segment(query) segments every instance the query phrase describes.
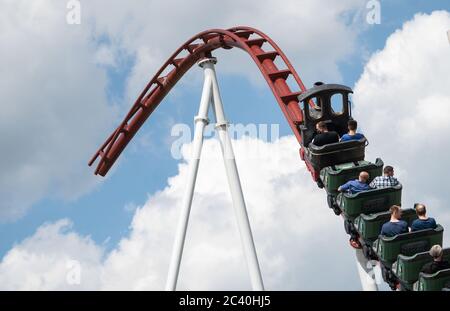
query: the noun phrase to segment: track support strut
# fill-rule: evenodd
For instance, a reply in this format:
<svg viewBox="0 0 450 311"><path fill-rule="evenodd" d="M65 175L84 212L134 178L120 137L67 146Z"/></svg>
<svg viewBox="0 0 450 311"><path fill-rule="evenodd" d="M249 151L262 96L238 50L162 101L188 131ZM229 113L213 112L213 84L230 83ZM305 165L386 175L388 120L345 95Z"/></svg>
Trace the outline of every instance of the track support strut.
<svg viewBox="0 0 450 311"><path fill-rule="evenodd" d="M204 84L198 114L195 118L195 127L192 156L190 163L187 183L182 203L182 208L175 239L172 256L170 264L166 286L166 291L174 291L176 288L182 256L194 191L198 170L203 142L204 129L209 122L208 117L209 106L212 105L212 111L215 117L216 127L219 138L233 204L243 246L253 290L263 291L264 289L262 278L245 203L230 137L228 133L228 123L225 116L215 71L216 58L210 57L202 60L198 63L204 72Z"/></svg>
<svg viewBox="0 0 450 311"><path fill-rule="evenodd" d="M361 249L356 249L355 251L356 263L363 291L378 291L376 269L377 267L372 264L364 255Z"/></svg>

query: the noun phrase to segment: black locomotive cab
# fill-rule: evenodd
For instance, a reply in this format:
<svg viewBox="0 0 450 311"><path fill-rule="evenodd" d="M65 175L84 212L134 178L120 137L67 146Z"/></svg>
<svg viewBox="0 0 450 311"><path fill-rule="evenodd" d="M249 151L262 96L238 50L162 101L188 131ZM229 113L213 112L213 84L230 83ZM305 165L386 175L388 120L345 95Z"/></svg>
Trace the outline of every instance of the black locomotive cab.
<svg viewBox="0 0 450 311"><path fill-rule="evenodd" d="M367 141L365 138L358 140L334 143L322 146L314 146L313 139L316 134L316 124L322 120L326 123L329 131L334 131L338 133L340 137L347 132L348 121L352 119L351 114L351 104L349 100L349 94L353 93L352 89L346 86L337 84L325 84L318 82L312 88L301 94L298 98L302 106L303 116L303 121L300 127L302 138L301 157L305 161L315 180L317 181L319 177L319 173L322 168L339 164L364 160L365 148Z"/></svg>

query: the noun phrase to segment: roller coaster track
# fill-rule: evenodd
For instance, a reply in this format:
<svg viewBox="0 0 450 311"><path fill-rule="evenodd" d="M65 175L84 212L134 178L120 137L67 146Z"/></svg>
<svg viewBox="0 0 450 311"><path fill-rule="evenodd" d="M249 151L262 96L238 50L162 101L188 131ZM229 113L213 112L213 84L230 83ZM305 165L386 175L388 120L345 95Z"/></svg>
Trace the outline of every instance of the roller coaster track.
<svg viewBox="0 0 450 311"><path fill-rule="evenodd" d="M306 91L304 84L285 55L272 39L258 30L247 27L236 27L225 30L221 29L214 29L202 32L191 38L173 53L145 87L126 116L120 124L99 149L89 162L89 166L93 165L100 156L100 160L95 171L95 175L105 176L136 133L169 92L190 68L203 58L211 58L212 51L221 48L226 49L239 48L247 52L256 64L274 95L298 142L302 143L300 127L303 122L303 112L299 104L298 96ZM287 83L289 78L294 78L296 89L292 90ZM275 59L284 68L279 68L275 63ZM314 173L313 169L305 162L309 170ZM314 181L318 178L313 175Z"/></svg>
<svg viewBox="0 0 450 311"><path fill-rule="evenodd" d="M89 163L89 167L100 157L95 173L105 176L125 148L143 124L164 98L187 71L200 59L210 56L212 51L220 48L229 49L236 47L246 51L256 64L273 93L297 140L301 143L302 139L299 128L303 118L302 112L297 97L306 90L305 86L286 56L273 40L260 31L249 27L236 27L225 30L221 29L214 29L202 32L191 38L173 53L150 81L137 99L125 118L95 154ZM292 76L298 87L296 90L291 90L286 80ZM278 58L285 68L278 68L274 61Z"/></svg>

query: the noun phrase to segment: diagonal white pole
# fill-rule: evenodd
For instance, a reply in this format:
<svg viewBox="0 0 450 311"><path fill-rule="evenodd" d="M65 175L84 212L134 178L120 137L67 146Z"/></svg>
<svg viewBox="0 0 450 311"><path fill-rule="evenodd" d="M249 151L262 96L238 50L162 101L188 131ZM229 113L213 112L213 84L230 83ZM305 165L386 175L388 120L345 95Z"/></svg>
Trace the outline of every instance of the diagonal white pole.
<svg viewBox="0 0 450 311"><path fill-rule="evenodd" d="M176 288L184 245L194 190L202 148L204 128L208 123L208 109L211 101L216 119L216 127L218 131L226 170L233 203L249 272L253 290L264 290L263 283L249 221L238 173L230 138L227 131L228 124L225 118L214 67L216 60L215 58L207 58L199 62L199 66L204 69L204 82L202 96L198 115L195 119L196 124L194 136L192 157L190 165L188 179L182 205L182 211L179 222L171 259L166 287L167 291L174 291Z"/></svg>
<svg viewBox="0 0 450 311"><path fill-rule="evenodd" d="M356 262L359 275L363 291L378 291L378 287L376 282L376 278L374 268L363 254L361 249L356 249L355 252Z"/></svg>
<svg viewBox="0 0 450 311"><path fill-rule="evenodd" d="M211 72L212 80L213 102L213 109L216 120L216 130L218 131L223 157L234 208L241 238L241 242L243 246L252 286L253 290L263 291L264 287L261 273L257 257L256 249L254 243L248 216L241 185L231 141L228 132L228 123L225 116L214 67L216 61L213 57L205 64Z"/></svg>
<svg viewBox="0 0 450 311"><path fill-rule="evenodd" d="M212 78L211 73L204 68L204 82L198 115L194 118L195 122L195 127L193 145L192 156L189 167L188 178L182 204L181 213L176 234L168 275L166 286L166 291L175 291L177 283L182 256L190 212L195 185L200 159L203 142L203 135L205 127L209 123L208 118L208 111L210 103L212 87Z"/></svg>

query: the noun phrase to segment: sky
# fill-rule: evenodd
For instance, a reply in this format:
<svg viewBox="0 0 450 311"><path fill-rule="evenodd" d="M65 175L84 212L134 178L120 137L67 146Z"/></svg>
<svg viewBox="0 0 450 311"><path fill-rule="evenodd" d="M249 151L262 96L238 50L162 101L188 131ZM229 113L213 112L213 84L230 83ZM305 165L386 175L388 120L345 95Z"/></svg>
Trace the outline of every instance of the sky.
<svg viewBox="0 0 450 311"><path fill-rule="evenodd" d="M208 29L247 25L261 30L273 38L289 58L308 88L316 81L345 84L353 88L354 116L370 141L366 158L370 160L380 157L393 167L404 186L403 206L425 201L431 214L446 228L450 228L448 177L450 97L450 45L446 33L450 28L450 3L446 1L393 0L379 1L381 10L379 23L368 23L372 1L360 0L320 1L307 0L225 1L205 12L206 1L102 1L0 0L0 128L1 132L0 185L0 289L67 290L104 289L146 290L163 289L187 173L190 143L183 146L181 159L172 157L171 150L178 137L170 135L176 123L192 127L202 88L202 70L194 66L165 99L132 141L106 178L95 176L87 163L98 147L116 127L146 84L169 55L195 33ZM235 49L214 52L219 61L216 67L227 118L233 123L275 125L279 130L279 140L260 131L256 137L238 137L233 143L266 289L271 290L361 290L353 250L349 247L342 223L326 206L326 194L315 186L298 155L298 145L262 76L245 52ZM205 141L178 288L188 290L251 289L240 243L217 141L210 137ZM80 3L80 24L67 22L74 4ZM79 282L70 282L71 273L78 267L82 275ZM444 232L444 245L448 246L450 235Z"/></svg>

